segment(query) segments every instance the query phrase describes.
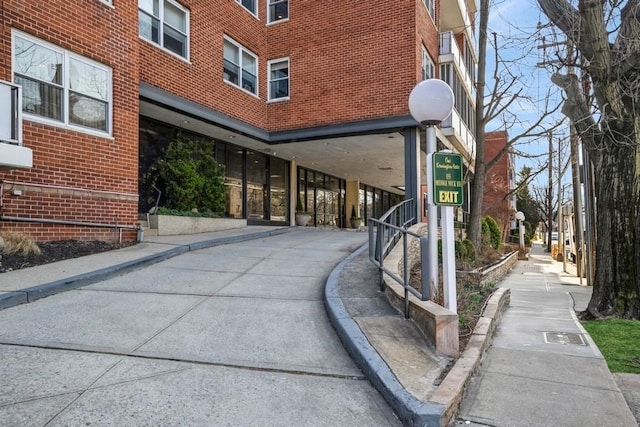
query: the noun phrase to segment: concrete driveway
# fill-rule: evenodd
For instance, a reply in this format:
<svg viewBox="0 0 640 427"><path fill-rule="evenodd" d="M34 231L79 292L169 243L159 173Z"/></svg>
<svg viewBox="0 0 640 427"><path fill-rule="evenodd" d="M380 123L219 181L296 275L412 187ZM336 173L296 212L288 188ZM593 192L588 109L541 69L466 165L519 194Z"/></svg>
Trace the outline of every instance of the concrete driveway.
<svg viewBox="0 0 640 427"><path fill-rule="evenodd" d="M140 270L76 290L0 311L0 424L9 426L128 425L284 426L293 425L326 426L372 426L399 425L397 418L347 355L329 323L322 302L322 292L327 275L335 265L367 240L364 233L308 230L190 252Z"/></svg>

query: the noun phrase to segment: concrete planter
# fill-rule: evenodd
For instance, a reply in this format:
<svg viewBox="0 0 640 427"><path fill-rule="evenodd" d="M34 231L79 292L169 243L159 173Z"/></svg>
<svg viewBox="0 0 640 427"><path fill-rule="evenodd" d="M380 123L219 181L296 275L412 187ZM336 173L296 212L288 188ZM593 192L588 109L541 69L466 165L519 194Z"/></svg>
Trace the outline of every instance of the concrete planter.
<svg viewBox="0 0 640 427"><path fill-rule="evenodd" d="M301 213L299 212L295 214L295 220L296 226L307 226L311 218L311 215L306 213Z"/></svg>
<svg viewBox="0 0 640 427"><path fill-rule="evenodd" d="M193 234L225 230L237 228L243 228L247 226L247 221L244 219L220 218L192 217L165 215L150 215L150 228L158 230L158 236L169 235Z"/></svg>
<svg viewBox="0 0 640 427"><path fill-rule="evenodd" d="M518 252L514 251L492 264L483 268L470 271L463 271L457 270L456 275L458 280L464 280L477 286L480 286L491 282L495 284L499 283L509 272L518 261Z"/></svg>

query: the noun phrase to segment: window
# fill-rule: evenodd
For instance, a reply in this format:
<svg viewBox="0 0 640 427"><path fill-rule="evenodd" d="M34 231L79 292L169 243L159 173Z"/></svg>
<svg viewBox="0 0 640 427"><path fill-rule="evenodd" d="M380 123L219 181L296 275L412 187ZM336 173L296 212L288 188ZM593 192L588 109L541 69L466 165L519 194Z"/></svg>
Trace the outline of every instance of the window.
<svg viewBox="0 0 640 427"><path fill-rule="evenodd" d="M177 3L171 0L139 0L139 33L140 37L144 38L188 60L188 29L189 15L188 11Z"/></svg>
<svg viewBox="0 0 640 427"><path fill-rule="evenodd" d="M252 14L257 16L257 0L235 0L240 4Z"/></svg>
<svg viewBox="0 0 640 427"><path fill-rule="evenodd" d="M269 72L269 91L268 100L289 99L289 58L270 61L268 64Z"/></svg>
<svg viewBox="0 0 640 427"><path fill-rule="evenodd" d="M239 87L253 94L257 94L257 79L258 59L255 55L234 41L225 37L224 42L224 48L223 71L224 80Z"/></svg>
<svg viewBox="0 0 640 427"><path fill-rule="evenodd" d="M283 20L287 20L289 16L289 0L268 0L268 21L269 23Z"/></svg>
<svg viewBox="0 0 640 427"><path fill-rule="evenodd" d="M434 6L435 0L423 0L423 2L429 13L432 18L435 19L435 8Z"/></svg>
<svg viewBox="0 0 640 427"><path fill-rule="evenodd" d="M22 107L24 112L35 116L69 125L110 133L112 72L110 68L29 36L14 32L13 43L13 53L14 81L22 86Z"/></svg>
<svg viewBox="0 0 640 427"><path fill-rule="evenodd" d="M422 76L423 80L435 78L435 66L426 49L423 45L422 47Z"/></svg>

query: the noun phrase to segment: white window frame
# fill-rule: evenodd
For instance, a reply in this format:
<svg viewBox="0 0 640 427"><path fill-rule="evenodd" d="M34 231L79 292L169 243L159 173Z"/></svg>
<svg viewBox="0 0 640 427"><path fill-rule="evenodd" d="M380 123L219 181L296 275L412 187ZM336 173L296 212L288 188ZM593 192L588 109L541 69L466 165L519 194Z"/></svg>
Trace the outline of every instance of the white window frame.
<svg viewBox="0 0 640 427"><path fill-rule="evenodd" d="M266 1L267 5L267 23L270 24L285 22L289 20L289 0L268 0ZM270 13L272 4L276 4L279 3L286 3L287 7L287 16L286 18L278 19L273 19L273 18Z"/></svg>
<svg viewBox="0 0 640 427"><path fill-rule="evenodd" d="M268 101L272 102L285 101L290 99L291 86L290 85L290 61L289 57L285 57L268 61ZM287 66L287 76L286 80L288 81L287 87L288 85L287 97L274 97L271 90L271 83L273 82L271 74L272 66L276 64L280 64L286 62ZM283 79L276 79L279 80L285 80Z"/></svg>
<svg viewBox="0 0 640 427"><path fill-rule="evenodd" d="M431 78L436 78L435 71L435 64L431 58L425 46L423 44L422 49L422 78L423 80Z"/></svg>
<svg viewBox="0 0 640 427"><path fill-rule="evenodd" d="M113 4L113 0L99 0L100 2L112 7L114 7Z"/></svg>
<svg viewBox="0 0 640 427"><path fill-rule="evenodd" d="M23 111L23 117L32 121L103 137L111 137L113 129L113 75L111 67L76 54L72 52L19 31L13 29L12 34L12 64L14 64L12 70L12 81L16 81L16 74L15 65L16 61L15 56L16 37L17 37L51 50L63 56L62 63L62 84L58 86L62 88L62 119L58 120L25 111ZM106 103L106 131L70 122L69 92L77 92L70 89L70 60L78 61L97 68L107 73L107 100L100 100Z"/></svg>
<svg viewBox="0 0 640 427"><path fill-rule="evenodd" d="M259 0L254 0L254 6L255 10L252 10L245 6L242 2L242 0L236 0L237 3L246 10L250 13L257 18L258 18L258 12L259 8L258 6Z"/></svg>
<svg viewBox="0 0 640 427"><path fill-rule="evenodd" d="M434 21L435 21L435 0L423 0L423 3L429 14Z"/></svg>
<svg viewBox="0 0 640 427"><path fill-rule="evenodd" d="M258 56L233 39L225 35L223 37L223 42L228 42L238 49L239 64L233 64L239 67L238 76L238 83L234 83L224 76L224 60L226 59L224 56L224 43L223 44L223 78L224 82L236 87L253 96L258 97L259 91L259 61ZM246 54L252 57L255 61L255 66L256 70L255 77L255 92L245 89L242 85L242 79L243 81L242 73L244 72L243 59L243 54Z"/></svg>
<svg viewBox="0 0 640 427"><path fill-rule="evenodd" d="M190 11L179 3L173 0L159 0L159 16L157 17L150 15L138 5L138 14L142 13L159 21L158 34L158 42L154 41L150 38L144 37L138 29L139 38L160 48L164 51L176 57L189 62L190 58ZM165 25L169 26L173 30L186 36L185 42L186 46L185 57L169 49L164 46L164 27ZM185 31L184 33L171 25L165 22L164 16L165 2L172 5L185 13Z"/></svg>

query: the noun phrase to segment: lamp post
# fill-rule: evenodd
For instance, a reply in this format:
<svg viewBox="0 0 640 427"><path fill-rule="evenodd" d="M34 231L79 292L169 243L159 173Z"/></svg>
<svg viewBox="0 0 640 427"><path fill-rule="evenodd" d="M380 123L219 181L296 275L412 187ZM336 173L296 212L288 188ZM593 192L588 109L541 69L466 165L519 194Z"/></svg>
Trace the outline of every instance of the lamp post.
<svg viewBox="0 0 640 427"><path fill-rule="evenodd" d="M454 95L449 85L440 79L429 79L420 82L413 88L409 96L408 103L410 113L417 122L426 127L426 146L427 154L435 153L437 149L437 143L435 131L435 126L444 120L451 114L454 103ZM438 267L437 206L433 203L431 194L427 201L428 211L428 269L425 276L425 266L422 265L422 276L428 278L427 284L423 279L422 292L423 299L431 295L432 291L438 289Z"/></svg>
<svg viewBox="0 0 640 427"><path fill-rule="evenodd" d="M525 250L524 233L524 228L523 221L525 220L525 216L523 212L519 211L515 213L515 218L518 222L519 236L519 247L520 251L524 254Z"/></svg>

